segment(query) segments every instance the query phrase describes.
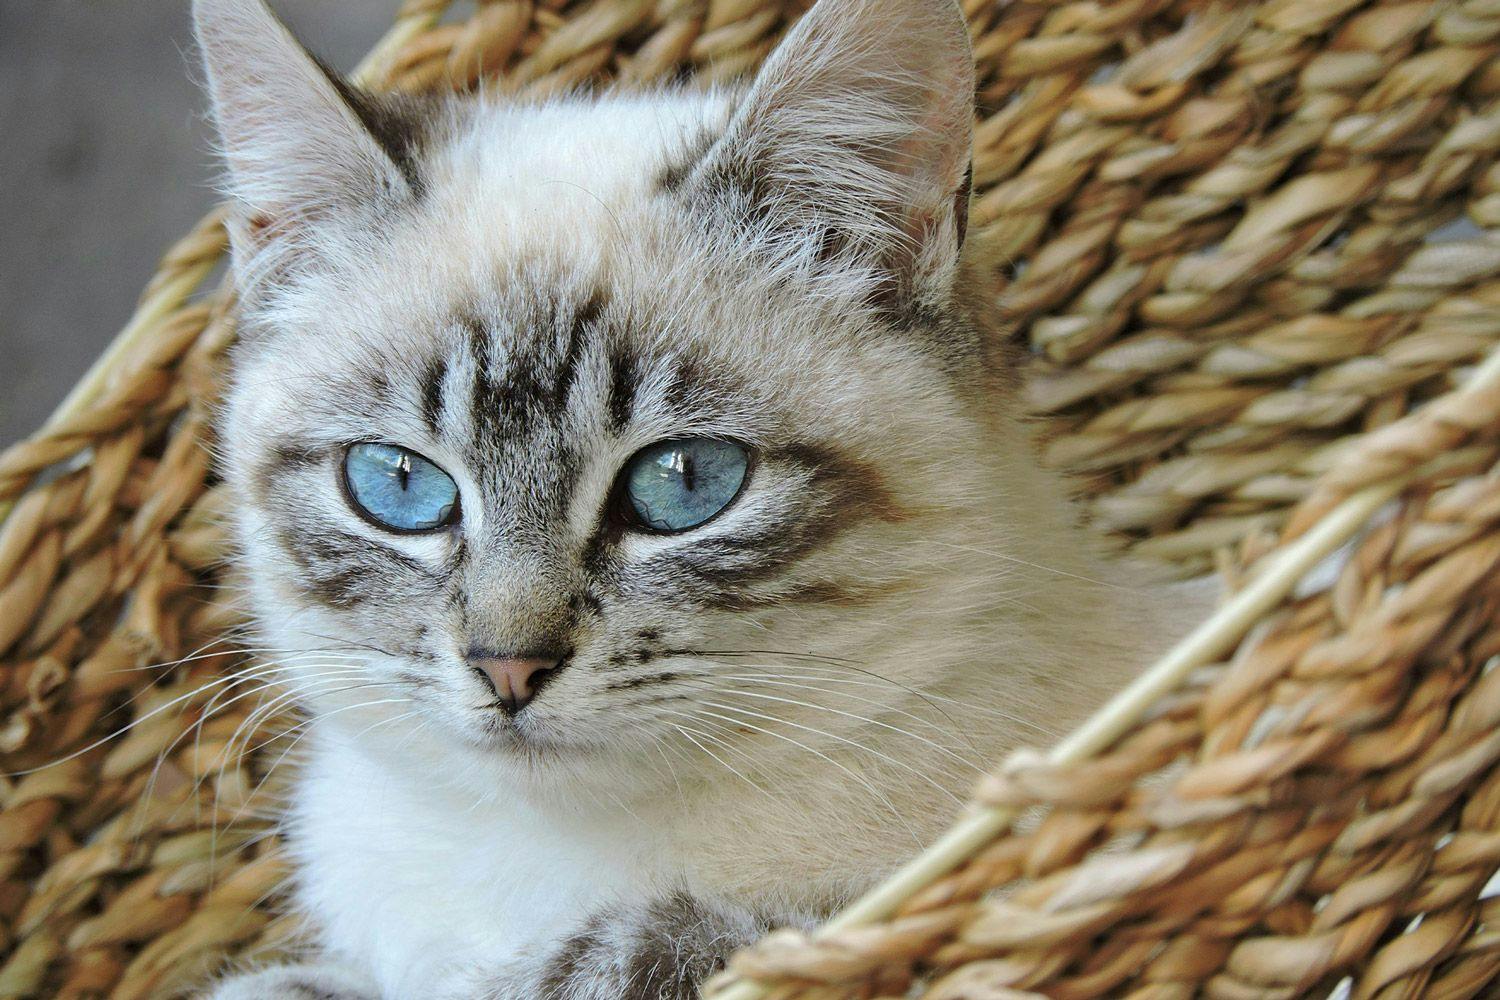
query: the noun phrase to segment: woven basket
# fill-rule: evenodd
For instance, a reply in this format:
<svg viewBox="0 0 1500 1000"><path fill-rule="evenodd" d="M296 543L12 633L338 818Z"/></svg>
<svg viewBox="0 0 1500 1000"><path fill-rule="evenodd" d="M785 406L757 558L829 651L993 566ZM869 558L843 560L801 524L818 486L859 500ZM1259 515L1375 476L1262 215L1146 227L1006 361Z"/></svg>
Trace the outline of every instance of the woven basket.
<svg viewBox="0 0 1500 1000"><path fill-rule="evenodd" d="M995 307L1032 353L1029 388L1051 463L1076 472L1094 522L1144 555L1229 579L1227 606L1063 745L1004 763L944 841L819 933L775 935L739 956L709 991L716 999L1114 997L1465 997L1500 996L1500 899L1481 899L1500 857L1500 606L1500 9L1498 0L1359 0L1010 2L966 0L980 71L973 236L996 251ZM275 905L284 871L266 818L277 792L263 781L288 742L285 721L234 734L264 695L211 684L242 657L231 642L239 615L216 581L224 546L204 419L232 331L223 294L195 295L225 249L217 216L169 250L127 330L43 430L0 455L0 767L19 776L0 781L0 997L170 997L233 954L275 951L295 930ZM370 87L556 90L594 79L658 80L685 71L723 78L753 68L804 4L777 0L503 0L449 13L438 0L410 0L358 77Z"/></svg>

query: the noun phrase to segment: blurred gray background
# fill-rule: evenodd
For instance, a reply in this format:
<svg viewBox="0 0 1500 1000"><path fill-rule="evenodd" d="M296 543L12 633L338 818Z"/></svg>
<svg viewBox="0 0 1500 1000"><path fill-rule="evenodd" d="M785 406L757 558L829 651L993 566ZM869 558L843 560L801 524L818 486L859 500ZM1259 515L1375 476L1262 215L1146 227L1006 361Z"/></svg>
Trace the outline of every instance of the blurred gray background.
<svg viewBox="0 0 1500 1000"><path fill-rule="evenodd" d="M127 319L160 254L213 204L214 163L191 40L187 0L0 0L0 448L37 428ZM349 69L388 27L399 0L271 0L307 44L342 69Z"/></svg>

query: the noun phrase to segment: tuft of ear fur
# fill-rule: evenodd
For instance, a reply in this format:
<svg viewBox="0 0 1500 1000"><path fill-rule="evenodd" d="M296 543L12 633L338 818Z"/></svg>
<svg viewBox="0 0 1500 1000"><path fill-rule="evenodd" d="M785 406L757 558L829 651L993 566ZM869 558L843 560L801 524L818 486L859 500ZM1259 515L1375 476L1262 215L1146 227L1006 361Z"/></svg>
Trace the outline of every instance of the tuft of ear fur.
<svg viewBox="0 0 1500 1000"><path fill-rule="evenodd" d="M193 16L228 174L228 191L233 203L230 231L240 289L267 275L282 275L314 259L315 228L336 219L362 218L412 196L416 178L385 130L377 103L334 78L297 41L262 0L193 0Z"/></svg>
<svg viewBox="0 0 1500 1000"><path fill-rule="evenodd" d="M974 107L974 68L965 19L955 0L821 0L788 35L761 70L726 131L688 180L728 207L756 242L792 267L864 273L873 284L864 293L903 311L942 299L951 288L967 222Z"/></svg>

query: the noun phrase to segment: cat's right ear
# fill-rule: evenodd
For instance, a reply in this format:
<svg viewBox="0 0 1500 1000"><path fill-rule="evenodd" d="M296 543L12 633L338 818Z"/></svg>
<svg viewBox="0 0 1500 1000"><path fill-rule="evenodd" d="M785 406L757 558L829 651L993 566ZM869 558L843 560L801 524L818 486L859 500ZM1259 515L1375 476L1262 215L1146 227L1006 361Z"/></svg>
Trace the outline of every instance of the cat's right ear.
<svg viewBox="0 0 1500 1000"><path fill-rule="evenodd" d="M242 286L253 279L292 272L316 259L319 229L343 220L358 221L412 197L416 178L398 150L377 136L374 101L333 77L306 51L261 0L193 0L193 18L227 171L232 206L230 229L236 272Z"/></svg>
<svg viewBox="0 0 1500 1000"><path fill-rule="evenodd" d="M768 58L723 132L697 163L668 174L664 186L681 188L718 210L774 263L814 275L820 272L881 307L905 314L944 301L953 286L967 226L975 76L966 21L956 0L819 0Z"/></svg>

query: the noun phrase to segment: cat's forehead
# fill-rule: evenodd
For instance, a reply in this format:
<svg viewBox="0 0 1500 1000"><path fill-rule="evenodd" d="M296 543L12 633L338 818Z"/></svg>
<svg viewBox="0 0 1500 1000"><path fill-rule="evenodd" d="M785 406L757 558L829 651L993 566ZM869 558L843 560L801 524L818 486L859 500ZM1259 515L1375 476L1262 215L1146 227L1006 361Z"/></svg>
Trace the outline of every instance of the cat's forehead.
<svg viewBox="0 0 1500 1000"><path fill-rule="evenodd" d="M576 276L584 282L606 280L605 272L693 263L676 242L685 235L669 198L663 197L663 177L702 152L706 142L723 131L731 102L719 93L683 93L596 101L577 99L536 106L489 106L481 101L438 132L419 163L421 195L389 235L394 252L426 256L457 280L467 272L478 294L497 277L523 281Z"/></svg>
<svg viewBox="0 0 1500 1000"><path fill-rule="evenodd" d="M789 373L813 374L807 358L794 348L772 349L774 318L756 316L754 309L727 308L712 294L658 284L648 294L630 280L612 280L608 273L557 267L514 267L490 284L449 289L447 295L415 290L403 305L388 301L323 315L317 328L271 343L246 374L307 400L305 419L345 424L340 433L371 424L415 438L443 438L460 444L521 443L573 439L632 439L705 430L754 438L769 416L796 408Z"/></svg>
<svg viewBox="0 0 1500 1000"><path fill-rule="evenodd" d="M662 178L722 129L730 105L722 94L682 94L601 101L571 100L536 106L471 106L435 131L420 160L421 194L413 203L373 223L319 233L328 267L279 298L269 319L279 328L338 327L351 348L398 339L451 338L455 319L463 326L477 316L497 334L500 348L527 349L527 333L590 301L628 302L636 313L682 314L723 298L702 293L713 285L743 284L744 274L730 275L709 247L685 226L680 207L664 194Z"/></svg>
<svg viewBox="0 0 1500 1000"><path fill-rule="evenodd" d="M613 436L630 424L643 433L684 433L712 421L719 433L779 414L794 421L800 408L827 413L828 400L851 400L878 390L880 378L902 368L881 355L904 353L895 342L873 344L859 338L859 324L788 289L769 268L717 245L692 224L667 179L722 129L732 101L724 95L688 94L468 110L423 157L423 195L399 217L383 220L376 239L358 239L327 254L337 265L293 288L271 308L270 325L284 332L281 345L259 354L263 377L312 376L327 390L307 416L351 425L372 422L415 437L450 428L515 442L520 426L569 425Z"/></svg>
<svg viewBox="0 0 1500 1000"><path fill-rule="evenodd" d="M597 98L578 96L540 104L492 104L482 99L465 106L436 137L421 158L422 187L438 200L450 196L514 210L516 218L549 216L558 210L572 214L575 198L607 203L662 184L662 170L703 151L707 142L723 133L738 96L729 90L683 90L642 94L616 93Z"/></svg>

